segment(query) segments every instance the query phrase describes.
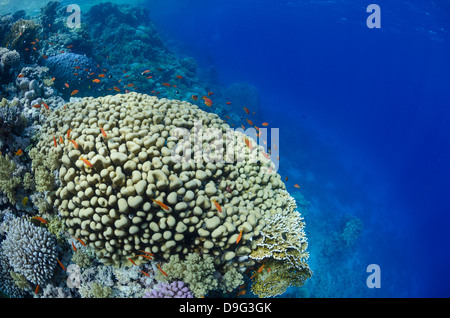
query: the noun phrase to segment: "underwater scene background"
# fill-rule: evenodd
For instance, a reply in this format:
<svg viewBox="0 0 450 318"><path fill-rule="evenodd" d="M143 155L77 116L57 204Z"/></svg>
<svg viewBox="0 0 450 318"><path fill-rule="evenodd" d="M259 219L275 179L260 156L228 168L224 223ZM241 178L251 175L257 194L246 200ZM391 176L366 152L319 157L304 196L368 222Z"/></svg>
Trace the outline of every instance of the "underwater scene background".
<svg viewBox="0 0 450 318"><path fill-rule="evenodd" d="M450 1L441 0L400 3L363 1L230 0L202 1L22 1L0 0L0 291L2 297L240 297L316 298L443 297L450 296L449 252L450 108ZM176 173L190 167L172 165L162 158L175 144L163 125L193 128L194 118L210 123L211 127L252 129L250 138L238 132L235 147L250 155L259 139L263 157L254 165L210 165L191 174ZM77 26L76 8L66 10L73 3L81 9ZM154 171L172 175L168 178Z"/></svg>

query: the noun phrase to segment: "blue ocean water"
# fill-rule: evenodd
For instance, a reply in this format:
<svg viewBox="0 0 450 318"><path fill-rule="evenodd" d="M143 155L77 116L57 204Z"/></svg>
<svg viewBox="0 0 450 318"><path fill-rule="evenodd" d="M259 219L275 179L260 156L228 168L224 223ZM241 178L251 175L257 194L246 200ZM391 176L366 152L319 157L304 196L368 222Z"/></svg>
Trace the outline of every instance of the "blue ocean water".
<svg viewBox="0 0 450 318"><path fill-rule="evenodd" d="M366 19L372 13L365 10L372 1L188 1L147 1L153 19L163 37L169 40L173 49L196 58L203 67L214 66L220 83L226 85L236 81L245 81L257 87L261 100L260 116L280 129L280 174L289 177L289 187L298 182L304 195L312 204L305 219L309 233L312 270L316 272L309 284L312 294L334 297L449 297L449 292L449 197L450 93L450 34L449 3L444 1L376 2L381 10L381 28L367 28ZM320 246L348 213L364 221L364 230L343 260L329 250L326 259ZM379 264L381 271L381 288L368 288L366 283L368 264Z"/></svg>

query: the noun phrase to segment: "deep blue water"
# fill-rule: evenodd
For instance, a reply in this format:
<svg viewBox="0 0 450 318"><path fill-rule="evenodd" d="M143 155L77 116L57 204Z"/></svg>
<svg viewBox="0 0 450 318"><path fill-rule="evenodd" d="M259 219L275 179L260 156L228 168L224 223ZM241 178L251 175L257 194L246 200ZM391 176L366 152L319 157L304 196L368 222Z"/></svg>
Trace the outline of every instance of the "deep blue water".
<svg viewBox="0 0 450 318"><path fill-rule="evenodd" d="M314 276L309 284L313 295L319 295L319 285L327 289L326 296L381 297L450 297L449 251L450 243L449 189L450 101L450 3L442 1L411 1L407 4L377 1L381 9L381 29L369 29L366 25L368 1L284 1L276 0L252 1L199 1L154 0L146 3L151 10L150 17L156 24L160 33L178 53L194 57L202 67L215 66L219 83L225 86L242 80L258 88L261 99L260 117L280 129L280 174L290 177L289 189L294 190L291 184L300 183L305 198L313 203L305 219L309 234L312 269L328 275L327 287ZM348 212L364 221L364 230L351 251L333 267L333 255L326 261L317 250L337 221ZM366 266L373 263L381 267L381 288L376 290L366 287Z"/></svg>

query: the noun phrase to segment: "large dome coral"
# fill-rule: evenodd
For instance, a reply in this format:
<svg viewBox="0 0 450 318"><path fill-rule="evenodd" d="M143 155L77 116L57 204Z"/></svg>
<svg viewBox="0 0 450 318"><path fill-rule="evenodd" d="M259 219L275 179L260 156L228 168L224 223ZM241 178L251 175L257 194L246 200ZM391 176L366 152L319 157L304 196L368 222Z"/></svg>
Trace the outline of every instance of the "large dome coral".
<svg viewBox="0 0 450 318"><path fill-rule="evenodd" d="M213 255L217 267L227 264L237 267L242 272L259 261L249 255L257 249L268 220L275 215L284 216L283 211L292 210L292 204L286 198L285 186L270 159L253 140L242 133L233 130L215 114L203 111L196 106L184 101L161 99L143 94L130 93L96 98L84 98L80 101L70 103L52 113L43 127L37 149L44 154L56 153L60 157L59 186L51 197L71 235L82 240L96 251L98 258L106 264L117 264L130 262L140 263L148 261L141 252L153 253L155 259L165 261L175 254L184 259L191 252ZM300 259L307 259L306 238L303 231L303 223L299 223L297 228L288 231L297 230L302 243L297 246ZM302 266L309 271L305 262Z"/></svg>

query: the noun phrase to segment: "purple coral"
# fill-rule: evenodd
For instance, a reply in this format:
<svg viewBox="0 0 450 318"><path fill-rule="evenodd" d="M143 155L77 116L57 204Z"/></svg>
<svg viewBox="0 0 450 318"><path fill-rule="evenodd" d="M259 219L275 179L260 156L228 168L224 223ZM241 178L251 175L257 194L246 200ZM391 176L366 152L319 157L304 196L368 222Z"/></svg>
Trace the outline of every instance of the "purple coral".
<svg viewBox="0 0 450 318"><path fill-rule="evenodd" d="M160 283L155 286L151 291L146 291L143 298L193 298L193 294L187 286L183 281L175 281L169 284L165 283Z"/></svg>

